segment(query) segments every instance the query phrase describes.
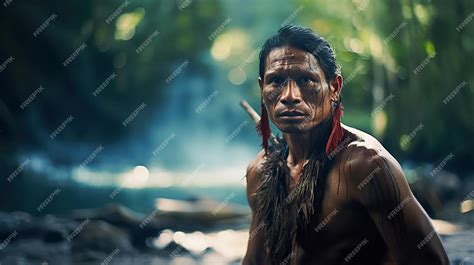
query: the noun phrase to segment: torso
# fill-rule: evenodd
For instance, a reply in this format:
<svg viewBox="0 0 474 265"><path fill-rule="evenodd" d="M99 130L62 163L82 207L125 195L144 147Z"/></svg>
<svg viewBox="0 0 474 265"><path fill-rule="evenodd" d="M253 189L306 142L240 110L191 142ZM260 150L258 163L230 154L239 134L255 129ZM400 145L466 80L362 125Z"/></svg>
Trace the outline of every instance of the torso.
<svg viewBox="0 0 474 265"><path fill-rule="evenodd" d="M335 157L335 161L328 174L325 186L325 191L322 203L322 208L317 210L306 229L298 229L296 246L289 264L321 264L325 265L340 264L396 264L390 255L387 247L377 228L366 210L355 198L357 183L351 183L350 166L347 162L350 158L354 146L374 143L366 143L371 139L365 139L365 133L355 129L349 128L344 126L345 134L355 139ZM290 183L289 189L293 190L295 183Z"/></svg>
<svg viewBox="0 0 474 265"><path fill-rule="evenodd" d="M322 264L326 265L337 264L395 264L389 262L393 260L389 255L387 247L384 241L364 207L358 203L354 197L354 191L350 188L358 185L351 182L347 169L342 166L345 159L341 159L351 151L349 146L338 158L328 174L322 205L322 209L314 215L307 231L299 231L297 237L297 245L295 257L290 264ZM354 250L354 256L350 255ZM359 246L359 250L355 249Z"/></svg>

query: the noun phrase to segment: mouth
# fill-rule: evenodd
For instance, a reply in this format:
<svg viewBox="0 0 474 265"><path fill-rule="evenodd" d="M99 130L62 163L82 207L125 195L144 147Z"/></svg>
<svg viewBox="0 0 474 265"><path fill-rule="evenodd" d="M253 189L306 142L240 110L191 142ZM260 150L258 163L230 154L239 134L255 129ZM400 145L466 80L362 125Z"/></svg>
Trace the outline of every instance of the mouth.
<svg viewBox="0 0 474 265"><path fill-rule="evenodd" d="M281 121L290 122L299 122L297 123L304 121L307 117L307 115L302 112L294 110L289 110L291 111L284 111L278 114L277 116Z"/></svg>
<svg viewBox="0 0 474 265"><path fill-rule="evenodd" d="M278 114L277 116L280 117L303 117L307 116L303 113L299 111L295 110L292 110L288 111L284 111Z"/></svg>

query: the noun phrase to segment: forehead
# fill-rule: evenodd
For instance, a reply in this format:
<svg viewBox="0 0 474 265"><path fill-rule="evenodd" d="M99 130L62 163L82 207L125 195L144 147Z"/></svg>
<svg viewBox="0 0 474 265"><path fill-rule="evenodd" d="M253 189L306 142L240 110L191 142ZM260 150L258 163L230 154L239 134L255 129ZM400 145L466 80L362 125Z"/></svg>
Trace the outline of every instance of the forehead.
<svg viewBox="0 0 474 265"><path fill-rule="evenodd" d="M318 63L317 59L311 53L292 47L288 46L285 46L272 49L267 56L265 65L266 67L265 74L273 72L288 70L294 70L299 69L314 72L320 74L324 74Z"/></svg>

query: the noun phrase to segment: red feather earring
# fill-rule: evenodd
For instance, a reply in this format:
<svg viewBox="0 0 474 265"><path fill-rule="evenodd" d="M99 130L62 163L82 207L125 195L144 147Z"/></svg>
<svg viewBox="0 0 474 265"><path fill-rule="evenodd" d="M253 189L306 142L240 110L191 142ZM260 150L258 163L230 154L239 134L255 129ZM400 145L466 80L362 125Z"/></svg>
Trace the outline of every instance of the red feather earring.
<svg viewBox="0 0 474 265"><path fill-rule="evenodd" d="M270 137L271 133L267 111L264 104L262 98L261 105L261 117L256 127L258 132L262 137L262 142L261 146L265 149L265 154L267 154L268 148L268 141Z"/></svg>
<svg viewBox="0 0 474 265"><path fill-rule="evenodd" d="M337 102L334 104L336 104L333 115L332 126L332 130L327 143L326 148L326 154L329 156L336 149L338 145L341 141L344 135L344 132L342 128L340 120L343 114L343 107L341 102Z"/></svg>

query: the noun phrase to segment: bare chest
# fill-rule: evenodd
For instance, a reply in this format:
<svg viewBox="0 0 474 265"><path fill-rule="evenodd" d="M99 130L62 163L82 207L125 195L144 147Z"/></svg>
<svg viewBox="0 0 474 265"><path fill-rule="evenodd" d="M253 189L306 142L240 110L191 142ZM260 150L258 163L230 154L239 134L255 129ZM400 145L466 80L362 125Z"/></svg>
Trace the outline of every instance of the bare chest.
<svg viewBox="0 0 474 265"><path fill-rule="evenodd" d="M344 257L352 251L356 246L370 241L370 246L366 249L378 248L381 256L386 252L385 244L365 208L354 200L350 190L350 186L345 177L338 174L338 172L331 171L327 178L325 183L324 194L321 206L315 209L315 213L307 226L298 230L295 259L300 261L316 259L320 261L325 259L326 263L321 264L339 264L344 261ZM305 264L305 262L299 262L296 264Z"/></svg>

